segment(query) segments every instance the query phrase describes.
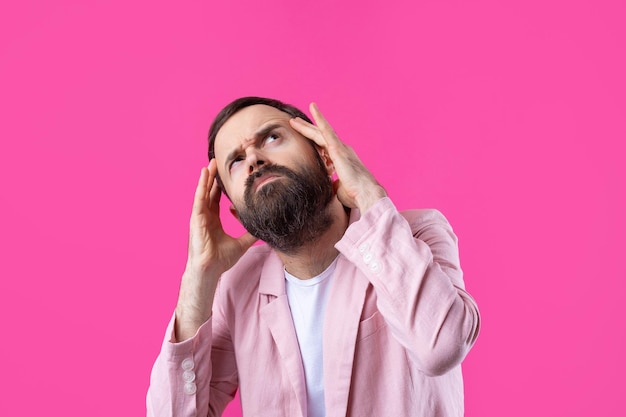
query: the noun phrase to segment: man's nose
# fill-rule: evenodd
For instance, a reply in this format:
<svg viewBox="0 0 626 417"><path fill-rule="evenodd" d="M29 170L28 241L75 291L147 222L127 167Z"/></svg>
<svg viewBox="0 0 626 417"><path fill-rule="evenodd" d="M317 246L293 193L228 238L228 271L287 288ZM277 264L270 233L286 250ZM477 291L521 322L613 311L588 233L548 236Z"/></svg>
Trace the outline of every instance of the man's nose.
<svg viewBox="0 0 626 417"><path fill-rule="evenodd" d="M246 160L249 167L249 174L250 174L259 169L263 165L267 163L265 158L262 153L257 150L249 150Z"/></svg>

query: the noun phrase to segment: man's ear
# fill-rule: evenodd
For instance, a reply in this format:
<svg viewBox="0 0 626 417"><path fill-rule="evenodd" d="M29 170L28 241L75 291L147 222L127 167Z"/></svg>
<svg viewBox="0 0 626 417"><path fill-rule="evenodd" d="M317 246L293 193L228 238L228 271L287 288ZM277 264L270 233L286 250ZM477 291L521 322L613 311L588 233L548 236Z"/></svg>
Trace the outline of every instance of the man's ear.
<svg viewBox="0 0 626 417"><path fill-rule="evenodd" d="M324 165L329 176L335 173L335 168L333 163L326 149L324 148L318 147L318 151Z"/></svg>
<svg viewBox="0 0 626 417"><path fill-rule="evenodd" d="M238 213L235 207L231 204L229 208L230 213L241 223L241 221L239 217Z"/></svg>

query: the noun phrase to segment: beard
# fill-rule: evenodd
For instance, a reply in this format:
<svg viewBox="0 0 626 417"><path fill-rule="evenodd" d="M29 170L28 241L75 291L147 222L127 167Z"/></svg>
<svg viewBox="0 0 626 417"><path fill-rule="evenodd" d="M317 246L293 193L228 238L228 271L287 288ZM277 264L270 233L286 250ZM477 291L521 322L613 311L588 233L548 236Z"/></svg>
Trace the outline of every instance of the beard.
<svg viewBox="0 0 626 417"><path fill-rule="evenodd" d="M333 188L331 179L327 174L321 159L316 153L317 165L304 167L297 172L283 166L273 165L263 166L246 180L244 194L244 204L238 212L239 218L244 227L255 237L264 241L271 247L284 253L293 254L304 245L315 241L332 226L332 218L328 207L333 197ZM267 174L277 174L282 176L262 186L255 192L253 186L255 179Z"/></svg>

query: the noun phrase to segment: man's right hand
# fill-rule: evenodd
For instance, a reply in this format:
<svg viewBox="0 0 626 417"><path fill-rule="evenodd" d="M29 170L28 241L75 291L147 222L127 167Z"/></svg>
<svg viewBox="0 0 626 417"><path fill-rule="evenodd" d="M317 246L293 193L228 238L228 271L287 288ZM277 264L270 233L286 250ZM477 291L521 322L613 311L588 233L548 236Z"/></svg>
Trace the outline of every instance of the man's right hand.
<svg viewBox="0 0 626 417"><path fill-rule="evenodd" d="M200 326L210 318L213 300L217 283L221 274L231 268L252 245L257 239L247 232L238 238L233 238L224 231L220 218L220 205L221 191L216 180L217 168L216 162L213 158L207 167L202 168L198 185L196 189L190 223L190 232L187 265L182 278L180 291L176 311L175 337L178 342L188 339L194 336Z"/></svg>

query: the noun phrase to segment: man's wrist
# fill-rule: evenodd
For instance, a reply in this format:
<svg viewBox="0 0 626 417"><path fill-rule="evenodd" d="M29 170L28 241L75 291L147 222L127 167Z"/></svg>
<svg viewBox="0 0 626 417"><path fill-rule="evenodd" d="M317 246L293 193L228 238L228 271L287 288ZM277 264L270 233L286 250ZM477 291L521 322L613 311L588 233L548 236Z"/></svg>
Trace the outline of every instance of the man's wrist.
<svg viewBox="0 0 626 417"><path fill-rule="evenodd" d="M189 309L179 305L175 311L174 342L182 342L191 338L195 335L200 327L210 319L211 315L211 310L208 314L196 312L189 314Z"/></svg>
<svg viewBox="0 0 626 417"><path fill-rule="evenodd" d="M379 185L377 185L361 195L357 199L357 205L361 214L363 214L376 203L383 198L387 197L387 194L383 187Z"/></svg>
<svg viewBox="0 0 626 417"><path fill-rule="evenodd" d="M181 341L193 336L199 327L211 317L213 300L220 274L206 270L199 271L189 267L189 264L182 277L178 302L176 308L176 338Z"/></svg>

